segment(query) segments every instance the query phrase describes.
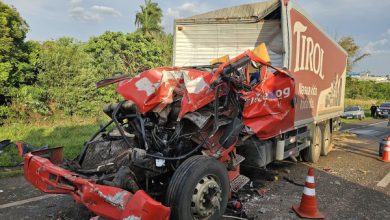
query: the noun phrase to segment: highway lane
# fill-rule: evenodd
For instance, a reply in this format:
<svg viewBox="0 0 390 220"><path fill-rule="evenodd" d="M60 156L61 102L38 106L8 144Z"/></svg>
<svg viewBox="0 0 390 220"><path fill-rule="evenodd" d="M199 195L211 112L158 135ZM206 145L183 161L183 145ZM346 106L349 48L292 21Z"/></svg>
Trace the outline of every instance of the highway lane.
<svg viewBox="0 0 390 220"><path fill-rule="evenodd" d="M341 131L356 134L363 137L364 138L371 138L379 140L381 140L386 137L390 135L390 127L387 126L389 121L381 119L383 120L370 120L364 121L357 123L347 124L343 124L342 127Z"/></svg>

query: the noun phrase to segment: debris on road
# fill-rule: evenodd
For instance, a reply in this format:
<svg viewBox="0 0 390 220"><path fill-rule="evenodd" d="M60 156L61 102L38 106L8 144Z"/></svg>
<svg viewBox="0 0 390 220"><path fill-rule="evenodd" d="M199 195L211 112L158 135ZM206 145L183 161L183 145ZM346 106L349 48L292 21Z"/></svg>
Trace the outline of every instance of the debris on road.
<svg viewBox="0 0 390 220"><path fill-rule="evenodd" d="M256 190L255 190L258 194L263 196L270 190L266 188L261 188Z"/></svg>
<svg viewBox="0 0 390 220"><path fill-rule="evenodd" d="M368 174L366 173L370 171L366 171L364 170L358 169L358 171L359 171L365 175Z"/></svg>
<svg viewBox="0 0 390 220"><path fill-rule="evenodd" d="M304 184L297 183L293 180L287 177L283 177L283 179L290 183L291 183L297 186L304 186Z"/></svg>

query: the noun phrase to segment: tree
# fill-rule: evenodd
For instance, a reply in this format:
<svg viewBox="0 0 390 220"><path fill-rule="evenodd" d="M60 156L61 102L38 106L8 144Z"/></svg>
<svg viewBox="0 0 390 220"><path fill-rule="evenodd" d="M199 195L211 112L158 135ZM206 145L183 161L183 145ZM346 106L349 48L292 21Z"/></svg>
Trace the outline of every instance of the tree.
<svg viewBox="0 0 390 220"><path fill-rule="evenodd" d="M39 49L39 43L31 41L27 42L24 42L27 33L30 28L24 19L20 15L15 8L9 6L1 1L0 2L0 119L8 117L11 112L12 112L9 107L15 99L23 86L31 85L36 81L38 73L36 66L39 59L38 53Z"/></svg>
<svg viewBox="0 0 390 220"><path fill-rule="evenodd" d="M93 59L92 64L97 70L100 75L106 77L110 77L119 72L120 73L135 75L142 71L159 66L164 65L164 57L162 45L161 45L153 38L138 32L125 34L121 32L110 32L108 31L101 35L90 39L85 46L85 51L92 56Z"/></svg>
<svg viewBox="0 0 390 220"><path fill-rule="evenodd" d="M353 38L354 37L348 36L344 37L342 37L338 42L341 47L345 49L348 54L347 71L348 72L350 72L356 63L360 61L364 58L370 55L369 53L362 53L360 46L356 44Z"/></svg>
<svg viewBox="0 0 390 220"><path fill-rule="evenodd" d="M23 18L18 13L15 8L10 7L4 3L0 1L0 69L0 94L7 94L9 86L18 86L21 76L19 67L21 67L20 58L26 58L23 53L24 45L24 40L29 27Z"/></svg>
<svg viewBox="0 0 390 220"><path fill-rule="evenodd" d="M40 59L39 66L40 70L39 79L39 85L49 88L50 87L56 87L63 88L67 86L72 80L75 77L80 73L81 69L88 66L88 57L84 52L81 43L72 38L67 37L63 37L56 40L51 40L43 42L40 51Z"/></svg>
<svg viewBox="0 0 390 220"><path fill-rule="evenodd" d="M163 15L162 12L161 8L159 7L157 3L153 2L150 0L145 0L145 5L141 5L140 7L140 11L136 13L135 25L138 27L138 31L140 31L145 34L149 34L160 33L162 32L161 20Z"/></svg>

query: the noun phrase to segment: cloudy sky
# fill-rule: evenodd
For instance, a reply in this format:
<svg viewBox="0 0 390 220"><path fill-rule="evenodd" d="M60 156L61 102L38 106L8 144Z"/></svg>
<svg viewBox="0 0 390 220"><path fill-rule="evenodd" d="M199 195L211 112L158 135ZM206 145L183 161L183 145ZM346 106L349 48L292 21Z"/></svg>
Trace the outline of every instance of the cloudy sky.
<svg viewBox="0 0 390 220"><path fill-rule="evenodd" d="M144 0L26 0L2 0L7 3L15 6L28 23L31 29L28 35L28 39L39 40L53 39L63 36L70 36L85 41L90 37L99 35L107 30L116 31L131 32L135 30L135 14ZM373 73L390 74L390 0L384 0L369 1L365 0L294 0L331 36L337 38L348 35L353 36L359 45L361 45L364 51L371 53L371 56L362 61L353 71L359 72L368 70ZM164 12L163 25L167 32L172 32L174 18L179 18L219 8L248 3L258 2L263 0L229 0L219 1L197 0L192 1L186 0L155 0L160 6Z"/></svg>

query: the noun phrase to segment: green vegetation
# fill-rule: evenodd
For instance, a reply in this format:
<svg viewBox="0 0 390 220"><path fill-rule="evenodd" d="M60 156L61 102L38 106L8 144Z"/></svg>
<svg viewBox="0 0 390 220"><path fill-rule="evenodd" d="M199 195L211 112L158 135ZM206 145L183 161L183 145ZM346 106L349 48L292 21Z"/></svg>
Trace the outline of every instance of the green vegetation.
<svg viewBox="0 0 390 220"><path fill-rule="evenodd" d="M43 146L47 144L51 147L62 146L64 147L64 156L69 159L71 159L78 155L82 148L85 141L88 141L91 136L96 132L100 124L102 124L108 119L105 119L98 117L98 119L94 118L68 117L64 118L52 118L47 121L28 123L30 124L20 123L11 124L5 127L0 127L0 140L11 139L12 141L21 140L34 146L37 147ZM17 153L16 147L12 146L8 146L0 155L0 166L9 166L14 165L21 161Z"/></svg>
<svg viewBox="0 0 390 220"><path fill-rule="evenodd" d="M346 93L345 98L351 99L368 100L372 100L375 102L379 101L390 100L390 83L380 83L372 81L361 81L354 79L350 77L347 77L346 84ZM371 102L370 105L372 104Z"/></svg>
<svg viewBox="0 0 390 220"><path fill-rule="evenodd" d="M169 66L171 62L173 38L171 34L164 33L161 25L162 11L156 3L146 0L136 17L137 31L133 33L112 32L108 31L98 37L91 37L87 42L81 42L75 39L67 37L39 42L25 41L28 25L15 9L0 1L0 126L0 139L22 140L37 147L47 144L51 147L64 146L65 157L69 159L74 158L80 151L83 145L104 121L101 110L105 103L117 102L120 98L113 85L96 90L96 82L118 74L135 75L145 70L160 66ZM10 166L21 162L16 147L9 146L0 155L0 166ZM0 174L0 177L18 175L22 171L11 171Z"/></svg>
<svg viewBox="0 0 390 220"><path fill-rule="evenodd" d="M145 0L145 6L141 5L140 7L140 11L136 13L135 25L138 27L138 31L140 31L145 34L158 34L162 32L161 21L163 15L162 12L157 3L155 3L150 0Z"/></svg>
<svg viewBox="0 0 390 220"><path fill-rule="evenodd" d="M146 0L136 17L137 31L133 33L112 32L108 31L99 36L90 38L87 42L81 42L69 37L64 37L54 40L49 40L42 42L25 41L25 37L28 30L28 25L15 9L0 1L0 41L1 45L0 52L0 124L22 121L38 120L43 117L52 116L60 113L69 116L82 116L93 117L99 114L104 104L118 101L120 98L115 91L114 85L97 90L95 84L101 80L119 74L134 75L151 68L162 66L169 66L171 61L173 40L172 35L163 33L161 25L162 12L158 5L150 0Z"/></svg>
<svg viewBox="0 0 390 220"><path fill-rule="evenodd" d="M23 170L12 170L10 171L0 172L0 179L3 178L7 178L12 177L19 176L23 174Z"/></svg>
<svg viewBox="0 0 390 220"><path fill-rule="evenodd" d="M369 116L370 114L369 110L372 104L379 104L384 101L390 101L390 83L379 83L372 81L360 81L347 76L346 83L345 106L361 106L365 111L366 116ZM344 48L348 54L347 72L350 72L355 64L371 54L366 53L362 53L360 46L356 44L354 40L351 36L347 36L340 39L338 42L340 46Z"/></svg>

